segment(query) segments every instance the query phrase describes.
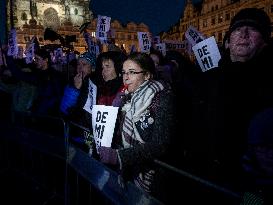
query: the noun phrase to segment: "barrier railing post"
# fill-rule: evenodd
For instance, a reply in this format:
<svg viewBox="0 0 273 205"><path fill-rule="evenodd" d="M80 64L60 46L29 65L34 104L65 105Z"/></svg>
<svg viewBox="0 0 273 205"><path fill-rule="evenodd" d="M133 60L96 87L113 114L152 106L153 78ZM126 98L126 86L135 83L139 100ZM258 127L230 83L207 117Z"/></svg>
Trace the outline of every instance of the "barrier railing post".
<svg viewBox="0 0 273 205"><path fill-rule="evenodd" d="M69 164L68 159L69 161L69 128L68 123L64 122L64 141L65 145L64 143L65 149L65 175L64 192L64 197L65 203L63 204L68 205L69 205L69 201L68 196L69 198L68 191L68 170Z"/></svg>

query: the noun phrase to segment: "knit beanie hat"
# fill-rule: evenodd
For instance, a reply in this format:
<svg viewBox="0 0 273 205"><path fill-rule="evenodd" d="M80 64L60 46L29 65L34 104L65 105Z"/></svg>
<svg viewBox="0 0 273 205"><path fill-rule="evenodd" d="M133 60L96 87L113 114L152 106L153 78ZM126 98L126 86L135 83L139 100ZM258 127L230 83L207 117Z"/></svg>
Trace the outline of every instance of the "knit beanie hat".
<svg viewBox="0 0 273 205"><path fill-rule="evenodd" d="M259 31L262 35L264 40L267 42L269 42L271 35L271 22L269 17L262 9L254 8L246 8L241 10L235 15L231 21L228 33L229 33L233 32L236 28L244 26L249 26L253 27Z"/></svg>
<svg viewBox="0 0 273 205"><path fill-rule="evenodd" d="M88 52L86 52L84 53L79 55L79 59L83 58L83 59L87 60L91 65L93 69L94 68L95 70L96 66L96 57L95 55Z"/></svg>

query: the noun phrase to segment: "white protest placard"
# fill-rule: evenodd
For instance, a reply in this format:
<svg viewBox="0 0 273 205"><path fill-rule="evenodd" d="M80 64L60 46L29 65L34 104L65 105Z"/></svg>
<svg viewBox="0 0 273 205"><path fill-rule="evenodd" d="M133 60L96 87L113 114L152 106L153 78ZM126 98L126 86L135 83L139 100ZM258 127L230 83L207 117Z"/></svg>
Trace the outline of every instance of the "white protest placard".
<svg viewBox="0 0 273 205"><path fill-rule="evenodd" d="M29 64L33 62L34 54L34 43L31 43L27 49L26 49L25 53L26 57L25 60L26 64Z"/></svg>
<svg viewBox="0 0 273 205"><path fill-rule="evenodd" d="M151 44L150 34L147 32L137 32L138 36L138 40L140 49L141 52L146 53L150 52Z"/></svg>
<svg viewBox="0 0 273 205"><path fill-rule="evenodd" d="M157 43L159 44L155 44L155 49L161 52L163 56L166 56L166 44L164 43Z"/></svg>
<svg viewBox="0 0 273 205"><path fill-rule="evenodd" d="M166 50L184 50L186 49L186 45L185 42L187 41L181 41L167 40L162 41L164 42L166 46Z"/></svg>
<svg viewBox="0 0 273 205"><path fill-rule="evenodd" d="M97 104L96 103L97 90L97 86L90 80L89 81L89 88L88 97L85 104L83 108L85 110L91 114L92 113L93 105Z"/></svg>
<svg viewBox="0 0 273 205"><path fill-rule="evenodd" d="M189 43L193 46L202 41L205 39L205 36L194 27L193 26L189 26L189 27L185 33L185 36Z"/></svg>
<svg viewBox="0 0 273 205"><path fill-rule="evenodd" d="M88 50L89 52L97 57L99 54L99 47L95 41L93 38L92 40L92 38L88 32L84 32L83 35L85 40L88 47Z"/></svg>
<svg viewBox="0 0 273 205"><path fill-rule="evenodd" d="M198 63L202 70L204 72L212 68L218 67L218 63L221 58L221 56L217 45L214 37L213 36L209 38L205 40L204 40L197 44L193 47L192 48L198 62Z"/></svg>
<svg viewBox="0 0 273 205"><path fill-rule="evenodd" d="M33 36L26 46L26 48L24 52L25 58L26 65L27 64L29 64L33 62L35 49L35 45L34 41L36 37L34 36Z"/></svg>
<svg viewBox="0 0 273 205"><path fill-rule="evenodd" d="M101 105L95 105L93 106L92 115L92 122L93 134L95 141L97 150L99 146L110 147L111 147L112 140L116 121L118 110L119 108L117 107Z"/></svg>
<svg viewBox="0 0 273 205"><path fill-rule="evenodd" d="M104 16L98 15L97 25L96 32L96 36L102 43L106 43L107 41L107 34L110 28L111 17Z"/></svg>
<svg viewBox="0 0 273 205"><path fill-rule="evenodd" d="M8 50L7 55L10 56L17 57L18 53L18 50L16 30L14 28L12 29L11 30L8 37Z"/></svg>

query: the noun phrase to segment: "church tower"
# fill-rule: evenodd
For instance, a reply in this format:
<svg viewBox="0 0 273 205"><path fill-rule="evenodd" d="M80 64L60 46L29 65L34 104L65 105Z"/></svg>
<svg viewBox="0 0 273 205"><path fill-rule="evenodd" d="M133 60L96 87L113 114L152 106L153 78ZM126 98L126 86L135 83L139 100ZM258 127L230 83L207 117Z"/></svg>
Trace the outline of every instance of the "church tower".
<svg viewBox="0 0 273 205"><path fill-rule="evenodd" d="M192 2L191 0L187 0L186 3L184 11L184 18L187 19L193 18L194 11L194 7Z"/></svg>
<svg viewBox="0 0 273 205"><path fill-rule="evenodd" d="M37 25L42 25L44 28L49 27L54 30L58 30L61 26L68 22L75 26L79 26L88 21L92 20L92 13L89 9L90 0L80 0L76 1L68 0L57 0L53 1L49 0L13 0L13 14L14 26L17 28L22 28L23 25L28 24L31 19L31 21L35 20L37 23Z"/></svg>

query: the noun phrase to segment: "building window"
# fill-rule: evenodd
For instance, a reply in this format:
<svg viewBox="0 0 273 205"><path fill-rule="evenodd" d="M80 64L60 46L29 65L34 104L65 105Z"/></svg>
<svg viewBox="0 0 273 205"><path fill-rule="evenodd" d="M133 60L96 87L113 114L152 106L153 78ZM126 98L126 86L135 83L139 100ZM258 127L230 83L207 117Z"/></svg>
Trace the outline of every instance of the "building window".
<svg viewBox="0 0 273 205"><path fill-rule="evenodd" d="M21 15L21 20L25 20L23 21L27 20L27 15L24 11Z"/></svg>
<svg viewBox="0 0 273 205"><path fill-rule="evenodd" d="M212 13L214 10L214 6L212 6L211 11Z"/></svg>
<svg viewBox="0 0 273 205"><path fill-rule="evenodd" d="M78 10L79 9L75 8L74 13L76 15L78 15Z"/></svg>
<svg viewBox="0 0 273 205"><path fill-rule="evenodd" d="M216 5L215 8L215 10L218 10L218 5Z"/></svg>
<svg viewBox="0 0 273 205"><path fill-rule="evenodd" d="M215 17L212 17L211 21L211 25L215 25Z"/></svg>
<svg viewBox="0 0 273 205"><path fill-rule="evenodd" d="M226 21L229 21L230 19L230 13L226 13L225 18Z"/></svg>
<svg viewBox="0 0 273 205"><path fill-rule="evenodd" d="M223 21L223 17L222 14L219 14L218 17L218 23L221 23Z"/></svg>
<svg viewBox="0 0 273 205"><path fill-rule="evenodd" d="M24 36L24 38L25 42L29 42L30 41L30 37L28 36Z"/></svg>
<svg viewBox="0 0 273 205"><path fill-rule="evenodd" d="M203 21L203 27L207 27L207 19L206 19L204 20Z"/></svg>
<svg viewBox="0 0 273 205"><path fill-rule="evenodd" d="M131 39L131 35L129 33L128 35L128 39L130 40Z"/></svg>
<svg viewBox="0 0 273 205"><path fill-rule="evenodd" d="M91 37L96 37L96 32L94 31L92 32L91 33Z"/></svg>
<svg viewBox="0 0 273 205"><path fill-rule="evenodd" d="M218 35L218 42L221 41L222 41L222 32L219 32Z"/></svg>
<svg viewBox="0 0 273 205"><path fill-rule="evenodd" d="M234 10L231 15L231 19L232 18L235 16L236 12Z"/></svg>
<svg viewBox="0 0 273 205"><path fill-rule="evenodd" d="M273 5L271 5L271 13L273 13Z"/></svg>

